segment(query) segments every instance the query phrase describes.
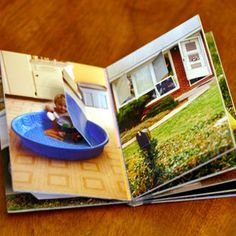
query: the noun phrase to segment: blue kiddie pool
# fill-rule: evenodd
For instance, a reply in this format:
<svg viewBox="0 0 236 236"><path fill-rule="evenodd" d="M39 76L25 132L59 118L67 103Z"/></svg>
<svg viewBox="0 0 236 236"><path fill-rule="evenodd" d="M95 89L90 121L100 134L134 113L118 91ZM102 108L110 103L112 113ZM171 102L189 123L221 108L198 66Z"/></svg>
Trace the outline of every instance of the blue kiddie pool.
<svg viewBox="0 0 236 236"><path fill-rule="evenodd" d="M108 142L108 136L104 129L99 126L91 121L87 120L85 115L70 95L66 94L66 98L68 109L70 115L72 110L73 112L71 119L75 128L76 128L83 138L79 142L75 143L67 140L61 141L57 139L47 136L44 132L48 129L53 128L52 122L48 119L46 111L34 112L29 113L16 117L12 122L12 128L15 133L20 137L22 142L24 146L30 149L36 153L47 157L55 159L68 160L82 160L91 158L99 156L103 151L104 147Z"/></svg>

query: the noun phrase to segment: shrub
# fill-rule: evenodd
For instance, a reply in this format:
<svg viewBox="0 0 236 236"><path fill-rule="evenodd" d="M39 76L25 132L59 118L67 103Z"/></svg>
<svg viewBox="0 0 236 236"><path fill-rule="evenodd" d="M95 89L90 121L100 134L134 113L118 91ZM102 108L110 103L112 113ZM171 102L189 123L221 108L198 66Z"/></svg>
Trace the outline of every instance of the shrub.
<svg viewBox="0 0 236 236"><path fill-rule="evenodd" d="M234 118L235 116L235 114L232 101L230 95L229 89L227 85L225 77L223 75L218 77L220 87L224 101L225 105L227 109L231 114Z"/></svg>
<svg viewBox="0 0 236 236"><path fill-rule="evenodd" d="M234 118L236 118L236 115L234 110L232 101L230 97L229 90L228 86L227 85L225 77L223 75L223 69L216 47L214 40L213 34L211 33L207 33L206 36L207 41L211 55L216 73L222 93L225 105L227 108L227 109Z"/></svg>
<svg viewBox="0 0 236 236"><path fill-rule="evenodd" d="M221 65L219 56L217 51L216 48L214 40L212 33L207 33L206 36L207 43L210 51L214 66L216 71L216 75L218 76L222 74L223 72L222 66Z"/></svg>
<svg viewBox="0 0 236 236"><path fill-rule="evenodd" d="M120 132L122 132L127 129L129 129L136 125L140 123L142 118L144 109L145 109L145 105L147 104L148 100L147 96L144 95L138 99L135 100L131 102L125 106L121 108L117 114L117 119Z"/></svg>
<svg viewBox="0 0 236 236"><path fill-rule="evenodd" d="M178 105L178 101L175 101L173 97L171 96L167 96L167 97L163 99L160 103L152 107L146 116L146 118L154 117L155 116L161 112L171 109L172 109Z"/></svg>

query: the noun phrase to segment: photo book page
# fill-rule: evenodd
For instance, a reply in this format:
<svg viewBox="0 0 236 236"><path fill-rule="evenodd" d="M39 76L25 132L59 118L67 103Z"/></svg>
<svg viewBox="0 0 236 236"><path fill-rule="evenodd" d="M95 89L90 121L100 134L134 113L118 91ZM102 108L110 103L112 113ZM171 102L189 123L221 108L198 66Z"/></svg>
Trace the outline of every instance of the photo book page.
<svg viewBox="0 0 236 236"><path fill-rule="evenodd" d="M195 16L187 21L127 56L116 62L107 68L107 74L111 85L124 156L126 164L131 191L133 197L138 197L156 190L169 184L175 180L226 155L234 155L235 145L235 111L224 74L219 62L214 65L209 48L213 46L213 40L210 34L206 37L203 30L199 16ZM213 59L218 56L216 52L212 52Z"/></svg>

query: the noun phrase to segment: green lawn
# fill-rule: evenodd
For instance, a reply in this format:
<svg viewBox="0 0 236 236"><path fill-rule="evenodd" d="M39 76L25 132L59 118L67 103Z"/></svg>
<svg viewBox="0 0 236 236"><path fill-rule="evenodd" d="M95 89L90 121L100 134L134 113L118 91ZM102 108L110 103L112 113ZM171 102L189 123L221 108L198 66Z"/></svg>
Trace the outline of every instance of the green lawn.
<svg viewBox="0 0 236 236"><path fill-rule="evenodd" d="M162 112L161 112L155 116L143 121L143 122L130 129L125 131L121 133L121 140L122 144L126 143L127 142L133 138L136 137L137 132L146 128L148 128L152 126L154 124L160 120L172 110L167 110Z"/></svg>
<svg viewBox="0 0 236 236"><path fill-rule="evenodd" d="M158 141L162 142L173 137L174 136L182 132L185 132L195 125L197 123L206 121L216 117L221 117L225 114L222 102L218 88L216 82L214 82L211 87L210 91L207 92L194 101L180 112L172 119L171 119L162 125L153 130L152 133L153 137L158 137Z"/></svg>
<svg viewBox="0 0 236 236"><path fill-rule="evenodd" d="M209 91L204 94L198 98L180 112L163 124L151 131L152 137L156 137L159 143L171 138L177 134L183 133L200 121L203 121L215 116L221 116L224 114L224 110L218 89L216 83L214 83ZM128 159L137 151L138 147L137 141L132 143L123 150L126 158Z"/></svg>
<svg viewBox="0 0 236 236"><path fill-rule="evenodd" d="M158 127L151 131L152 137L158 140L158 155L156 158L156 162L159 172L158 185L198 165L232 147L233 145L231 133L227 122L220 126L214 127L214 124L225 115L225 113L220 94L215 80L209 90L199 97L189 105L167 121ZM137 195L141 192L145 191L145 185L150 187L154 184L151 179L142 180L142 187L138 181L141 181L139 176L147 172L145 165L139 165L144 160L140 156L139 148L136 141L125 148L124 149L124 154L127 166L129 180L131 184L131 190L135 192L133 195Z"/></svg>

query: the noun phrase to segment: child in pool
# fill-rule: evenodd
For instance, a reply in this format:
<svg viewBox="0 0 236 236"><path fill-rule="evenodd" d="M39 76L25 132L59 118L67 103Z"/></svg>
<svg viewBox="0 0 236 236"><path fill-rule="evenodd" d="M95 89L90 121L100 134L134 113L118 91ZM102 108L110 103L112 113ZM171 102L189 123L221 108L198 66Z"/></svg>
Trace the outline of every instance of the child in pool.
<svg viewBox="0 0 236 236"><path fill-rule="evenodd" d="M55 106L53 107L49 105L46 105L45 109L49 112L55 113L55 111L58 115L59 116L64 115L68 115L67 111L67 107L66 103L65 96L64 94L59 94L55 96L54 101Z"/></svg>
<svg viewBox="0 0 236 236"><path fill-rule="evenodd" d="M45 109L48 111L47 115L49 119L53 122L53 128L45 130L45 132L44 132L46 135L57 139L63 141L66 139L68 139L76 143L83 138L81 136L77 131L69 133L68 135L66 132L63 132L58 129L58 125L57 120L58 118L63 116L68 117L69 115L67 111L66 101L65 96L64 94L59 94L55 96L54 101L55 106L53 107L49 105L46 105Z"/></svg>
<svg viewBox="0 0 236 236"><path fill-rule="evenodd" d="M45 108L48 112L47 114L50 120L52 120L54 128L48 129L44 132L46 135L57 139L63 141L65 137L65 133L58 130L58 126L55 120L61 116L68 116L67 108L66 104L65 95L63 94L59 94L55 96L54 101L55 106L54 107L50 105L46 105Z"/></svg>

